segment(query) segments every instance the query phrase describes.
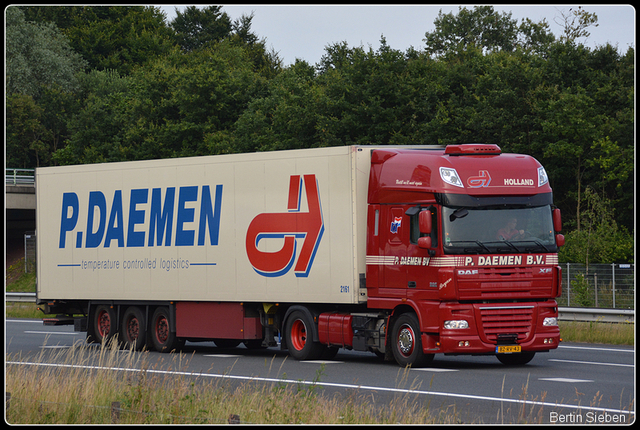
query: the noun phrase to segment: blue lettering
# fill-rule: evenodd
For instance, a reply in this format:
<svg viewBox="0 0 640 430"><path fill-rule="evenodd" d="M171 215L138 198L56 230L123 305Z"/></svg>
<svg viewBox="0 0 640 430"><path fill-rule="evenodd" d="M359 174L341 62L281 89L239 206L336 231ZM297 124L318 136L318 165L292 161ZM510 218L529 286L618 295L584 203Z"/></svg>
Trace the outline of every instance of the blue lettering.
<svg viewBox="0 0 640 430"><path fill-rule="evenodd" d="M186 208L185 206L186 202L197 201L197 186L189 186L187 187L180 187L177 214L176 236L175 245L178 246L193 246L194 243L195 231L191 230L183 230L183 226L185 222L194 222L194 208Z"/></svg>
<svg viewBox="0 0 640 430"><path fill-rule="evenodd" d="M199 195L199 186L184 186L179 188L176 208L176 187L167 187L163 199L163 188L153 188L150 197L148 188L130 190L128 220L124 220L123 190L115 190L112 202L108 205L104 194L100 191L90 191L88 197L86 231L77 230L80 208L79 196L73 192L63 193L59 240L59 248L65 248L68 233L75 234L76 248L96 248L102 245L108 249L114 240L119 248L130 247L159 246L171 246L174 239L174 246L194 246L197 226L197 246L204 246L208 236L210 245L217 247L219 240L221 217L223 185L215 185L214 196L209 185L202 186L202 193L199 205L199 220L195 219ZM144 205L149 204L149 216L147 222L147 210ZM193 227L188 227L187 223L192 223ZM173 239L173 230L177 233Z"/></svg>
<svg viewBox="0 0 640 430"><path fill-rule="evenodd" d="M116 239L119 247L124 247L124 232L123 217L122 194L121 190L115 190L114 196L106 233L104 246L105 248L109 247L112 240Z"/></svg>
<svg viewBox="0 0 640 430"><path fill-rule="evenodd" d="M59 244L59 248L65 248L66 238L66 233L72 231L75 227L77 223L79 211L79 202L77 194L69 192L71 193L64 193L62 201L62 211ZM71 213L69 216L69 209L71 209Z"/></svg>
<svg viewBox="0 0 640 430"><path fill-rule="evenodd" d="M136 189L131 190L130 203L129 218L127 240L127 247L140 247L144 246L145 232L135 232L135 224L144 224L145 211L136 209L137 204L143 204L147 203L148 195L148 189Z"/></svg>
<svg viewBox="0 0 640 430"><path fill-rule="evenodd" d="M166 193L165 198L164 207L161 207L161 188L153 188L152 195L150 213L150 222L148 242L148 246L154 246L154 232L157 232L157 243L160 247L163 241L162 237L166 230L166 233L164 242L165 246L169 246L171 241L173 220L173 215L175 195L175 187L168 187Z"/></svg>
<svg viewBox="0 0 640 430"><path fill-rule="evenodd" d="M104 194L99 191L92 191L89 195L88 213L85 248L94 248L98 247L102 240L104 234L106 221L106 200ZM99 214L98 228L96 232L93 231L95 207L99 210L100 216Z"/></svg>
<svg viewBox="0 0 640 430"><path fill-rule="evenodd" d="M203 186L199 226L198 245L203 247L205 240L206 227L209 226L209 236L211 245L218 245L222 195L222 185L216 185L215 209L215 213L213 212L209 185Z"/></svg>

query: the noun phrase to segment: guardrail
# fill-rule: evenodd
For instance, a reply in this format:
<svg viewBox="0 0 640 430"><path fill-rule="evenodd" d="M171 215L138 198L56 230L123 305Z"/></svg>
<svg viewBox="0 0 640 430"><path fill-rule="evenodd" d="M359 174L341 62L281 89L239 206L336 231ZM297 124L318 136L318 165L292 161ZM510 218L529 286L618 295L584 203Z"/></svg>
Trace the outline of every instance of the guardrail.
<svg viewBox="0 0 640 430"><path fill-rule="evenodd" d="M559 307L558 310L559 316L559 320L566 321L604 322L621 323L627 322L631 323L635 323L635 310L627 309L613 309L591 308L579 308Z"/></svg>
<svg viewBox="0 0 640 430"><path fill-rule="evenodd" d="M35 169L6 168L5 173L6 184L18 185L19 184L26 184L31 185L35 184Z"/></svg>
<svg viewBox="0 0 640 430"><path fill-rule="evenodd" d="M36 293L22 292L5 292L5 301L10 302L29 302L36 303Z"/></svg>
<svg viewBox="0 0 640 430"><path fill-rule="evenodd" d="M627 309L610 309L588 308L580 308L558 307L559 320L564 321L606 322L621 323L635 323L635 311ZM6 301L11 302L36 302L36 293L20 292L6 292L5 297Z"/></svg>

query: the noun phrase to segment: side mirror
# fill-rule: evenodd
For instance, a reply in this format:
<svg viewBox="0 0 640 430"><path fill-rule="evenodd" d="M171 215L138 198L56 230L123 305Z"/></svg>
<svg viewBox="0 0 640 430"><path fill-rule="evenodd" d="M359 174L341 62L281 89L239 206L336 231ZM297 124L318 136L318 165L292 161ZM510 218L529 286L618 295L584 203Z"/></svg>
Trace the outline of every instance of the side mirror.
<svg viewBox="0 0 640 430"><path fill-rule="evenodd" d="M432 219L431 212L428 210L424 210L419 213L419 230L421 234L430 234L432 229Z"/></svg>
<svg viewBox="0 0 640 430"><path fill-rule="evenodd" d="M560 234L556 234L555 239L556 237L556 245L559 247L563 246L565 244L565 240L564 235Z"/></svg>
<svg viewBox="0 0 640 430"><path fill-rule="evenodd" d="M427 249L431 248L432 241L430 236L425 236L418 238L418 247L423 249Z"/></svg>
<svg viewBox="0 0 640 430"><path fill-rule="evenodd" d="M562 227L561 218L561 213L559 208L554 208L556 209L553 209L552 215L554 230L557 232L561 231Z"/></svg>

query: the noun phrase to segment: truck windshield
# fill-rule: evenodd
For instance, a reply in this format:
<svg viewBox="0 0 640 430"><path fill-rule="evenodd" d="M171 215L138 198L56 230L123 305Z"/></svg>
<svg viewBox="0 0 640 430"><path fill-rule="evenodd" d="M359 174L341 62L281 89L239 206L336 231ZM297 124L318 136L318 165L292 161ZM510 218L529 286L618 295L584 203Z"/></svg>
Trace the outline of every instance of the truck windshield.
<svg viewBox="0 0 640 430"><path fill-rule="evenodd" d="M554 235L551 209L549 205L539 207L527 208L460 208L442 207L442 218L444 245L445 254L460 254L475 253L479 254L498 253L522 253L557 252Z"/></svg>

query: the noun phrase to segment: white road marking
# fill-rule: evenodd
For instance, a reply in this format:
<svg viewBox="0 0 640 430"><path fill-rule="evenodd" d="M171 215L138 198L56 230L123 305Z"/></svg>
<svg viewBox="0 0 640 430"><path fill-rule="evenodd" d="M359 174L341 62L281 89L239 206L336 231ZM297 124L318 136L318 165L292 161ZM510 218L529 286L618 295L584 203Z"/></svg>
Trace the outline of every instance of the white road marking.
<svg viewBox="0 0 640 430"><path fill-rule="evenodd" d="M85 333L71 332L63 332L35 331L24 331L24 333L29 334L37 334L56 335L82 335Z"/></svg>
<svg viewBox="0 0 640 430"><path fill-rule="evenodd" d="M255 377L192 372L169 371L153 369L144 369L146 373L192 377L215 378L256 382L264 382L316 385L324 387L331 387L360 390L379 391L398 393L436 396L491 401L507 403L583 410L588 410L620 414L629 414L628 410L622 410L581 405L534 401L496 397L432 391L361 385L325 382L314 382L277 378ZM142 373L142 370L134 368L126 368L63 364L7 361L5 365L21 365L30 366L71 368L95 370L106 370Z"/></svg>
<svg viewBox="0 0 640 430"><path fill-rule="evenodd" d="M455 369L437 368L412 368L411 370L421 371L428 372L455 372L459 371L459 369Z"/></svg>
<svg viewBox="0 0 640 430"><path fill-rule="evenodd" d="M547 361L562 362L571 363L582 364L586 364L597 365L608 366L627 367L634 368L635 366L631 364L608 363L597 362L567 360L561 359L550 359Z"/></svg>
<svg viewBox="0 0 640 430"><path fill-rule="evenodd" d="M572 379L570 378L538 378L538 380L543 381L559 382L572 383L591 382L595 382L592 380Z"/></svg>
<svg viewBox="0 0 640 430"><path fill-rule="evenodd" d="M242 357L241 355L227 354L207 354L203 356L205 357L224 358L235 358Z"/></svg>
<svg viewBox="0 0 640 430"><path fill-rule="evenodd" d="M575 349L590 350L599 351L620 352L629 352L633 353L635 351L632 349L619 349L607 348L593 347L571 346L560 345L558 348L561 349Z"/></svg>

